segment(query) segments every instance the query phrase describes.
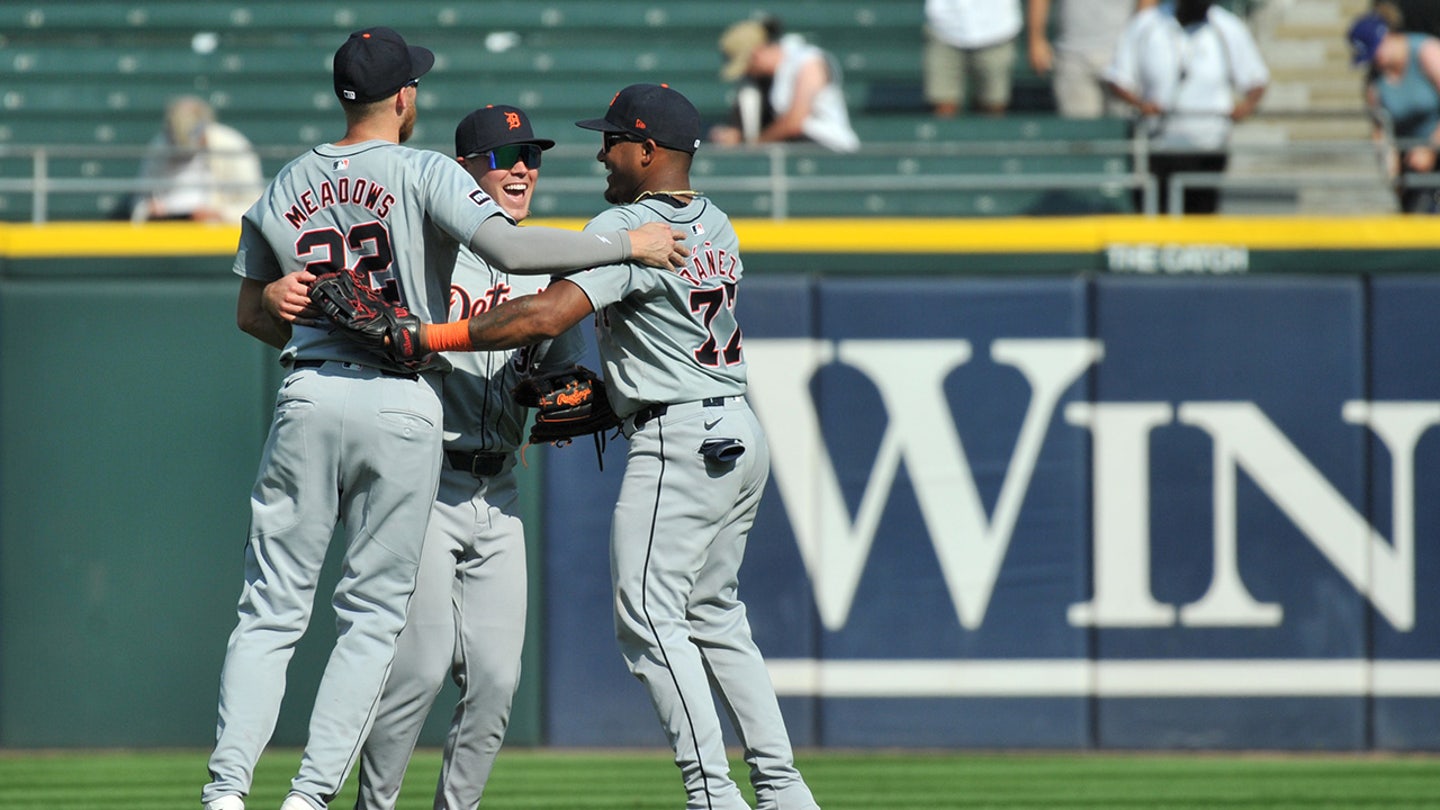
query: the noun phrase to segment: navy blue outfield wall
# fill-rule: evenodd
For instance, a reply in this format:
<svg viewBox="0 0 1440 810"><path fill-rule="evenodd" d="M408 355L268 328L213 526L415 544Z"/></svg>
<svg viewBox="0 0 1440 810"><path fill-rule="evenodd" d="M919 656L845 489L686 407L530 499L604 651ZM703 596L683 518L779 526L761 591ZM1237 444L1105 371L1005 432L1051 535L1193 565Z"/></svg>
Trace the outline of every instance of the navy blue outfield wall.
<svg viewBox="0 0 1440 810"><path fill-rule="evenodd" d="M768 430L775 466L740 581L756 638L766 653L796 742L801 745L1125 748L1440 749L1440 595L1423 585L1440 577L1440 325L1440 280L1418 277L1305 276L1177 279L1103 276L991 279L762 277L747 281L741 303L753 403ZM610 443L602 473L587 446L550 453L546 469L544 738L560 746L664 744L642 688L627 673L613 642L607 555L608 516L623 471L625 442Z"/></svg>
<svg viewBox="0 0 1440 810"><path fill-rule="evenodd" d="M739 303L755 406L768 430L774 466L740 584L797 744L811 746L1440 750L1440 595L1428 584L1440 580L1440 273L1440 219L1401 218L1341 222L1115 218L1036 222L741 223L749 273ZM233 228L79 224L0 228L0 747L204 747L213 741L219 668L238 593L249 492L280 372L274 352L234 329ZM664 746L643 688L626 672L612 635L607 534L627 444L611 441L602 473L588 444L530 449L524 485L533 579L525 672L509 744ZM323 598L294 659L275 745L298 746L336 622ZM441 744L455 690L448 686L420 742ZM924 254L877 254L924 242ZM334 554L322 590L339 575Z"/></svg>

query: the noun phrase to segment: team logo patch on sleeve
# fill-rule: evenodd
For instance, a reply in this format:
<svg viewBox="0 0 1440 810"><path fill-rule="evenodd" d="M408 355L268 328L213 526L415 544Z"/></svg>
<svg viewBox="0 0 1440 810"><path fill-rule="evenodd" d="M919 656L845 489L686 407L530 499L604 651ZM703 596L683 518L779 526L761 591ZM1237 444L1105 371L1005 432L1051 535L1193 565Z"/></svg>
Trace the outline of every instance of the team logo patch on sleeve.
<svg viewBox="0 0 1440 810"><path fill-rule="evenodd" d="M469 197L476 205L482 206L492 202L492 198L482 190L478 188L470 192Z"/></svg>

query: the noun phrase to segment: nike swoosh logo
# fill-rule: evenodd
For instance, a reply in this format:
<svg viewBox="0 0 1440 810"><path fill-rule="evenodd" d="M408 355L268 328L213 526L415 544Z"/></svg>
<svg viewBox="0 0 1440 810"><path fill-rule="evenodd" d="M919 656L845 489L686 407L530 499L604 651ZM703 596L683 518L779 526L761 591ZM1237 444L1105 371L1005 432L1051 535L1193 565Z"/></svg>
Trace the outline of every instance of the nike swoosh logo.
<svg viewBox="0 0 1440 810"><path fill-rule="evenodd" d="M723 417L721 418L717 418L714 420L705 422L704 427L705 430L708 431L712 429L722 421Z"/></svg>

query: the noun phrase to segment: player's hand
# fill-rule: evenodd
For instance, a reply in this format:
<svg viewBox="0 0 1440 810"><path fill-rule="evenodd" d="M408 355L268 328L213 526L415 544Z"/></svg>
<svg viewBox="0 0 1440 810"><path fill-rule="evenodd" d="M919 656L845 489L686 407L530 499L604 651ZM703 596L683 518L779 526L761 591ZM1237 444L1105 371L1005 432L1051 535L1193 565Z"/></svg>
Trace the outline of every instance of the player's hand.
<svg viewBox="0 0 1440 810"><path fill-rule="evenodd" d="M309 298L309 289L316 276L307 270L302 270L288 274L265 286L262 298L262 305L271 315L285 322L309 326L323 325L323 315L314 307Z"/></svg>
<svg viewBox="0 0 1440 810"><path fill-rule="evenodd" d="M651 222L638 229L627 231L631 242L631 253L632 259L650 266L669 270L678 269L686 265L685 259L689 254L689 249L683 244L684 232L673 230L667 223Z"/></svg>

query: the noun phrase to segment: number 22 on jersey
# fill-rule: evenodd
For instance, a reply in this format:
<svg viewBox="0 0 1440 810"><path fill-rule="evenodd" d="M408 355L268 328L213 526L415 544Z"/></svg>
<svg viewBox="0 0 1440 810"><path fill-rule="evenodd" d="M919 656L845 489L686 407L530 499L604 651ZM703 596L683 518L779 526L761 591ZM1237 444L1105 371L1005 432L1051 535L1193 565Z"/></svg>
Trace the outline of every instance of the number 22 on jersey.
<svg viewBox="0 0 1440 810"><path fill-rule="evenodd" d="M371 221L354 225L343 236L337 228L319 228L303 232L295 243L295 254L305 269L316 275L332 272L348 271L382 293L389 302L404 305L398 283L392 271L393 253L388 229L383 222Z"/></svg>

